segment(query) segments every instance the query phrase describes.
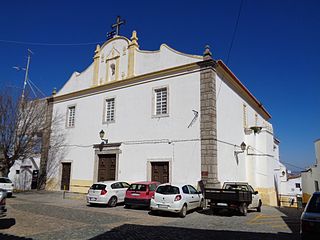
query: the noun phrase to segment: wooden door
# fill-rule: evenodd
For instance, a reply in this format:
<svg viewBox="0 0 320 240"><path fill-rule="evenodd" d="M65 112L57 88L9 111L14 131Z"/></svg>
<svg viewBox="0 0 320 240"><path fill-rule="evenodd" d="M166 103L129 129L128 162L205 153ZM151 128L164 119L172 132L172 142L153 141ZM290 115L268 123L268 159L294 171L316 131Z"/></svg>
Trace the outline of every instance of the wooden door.
<svg viewBox="0 0 320 240"><path fill-rule="evenodd" d="M152 181L157 181L161 183L165 183L169 182L169 162L153 162L151 163L152 167L152 173L151 175Z"/></svg>
<svg viewBox="0 0 320 240"><path fill-rule="evenodd" d="M98 175L98 181L102 181L115 180L116 174L116 154L108 154L104 155L99 155Z"/></svg>
<svg viewBox="0 0 320 240"><path fill-rule="evenodd" d="M62 163L62 171L61 186L61 190L69 190L70 186L70 181L71 167L71 163Z"/></svg>

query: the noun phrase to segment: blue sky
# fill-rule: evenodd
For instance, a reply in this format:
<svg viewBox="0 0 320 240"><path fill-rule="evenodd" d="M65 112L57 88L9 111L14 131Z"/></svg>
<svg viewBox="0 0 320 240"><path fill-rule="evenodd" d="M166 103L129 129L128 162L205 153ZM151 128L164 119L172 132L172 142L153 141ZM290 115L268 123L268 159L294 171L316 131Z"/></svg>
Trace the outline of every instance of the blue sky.
<svg viewBox="0 0 320 240"><path fill-rule="evenodd" d="M53 87L60 89L74 71L82 71L91 64L96 44L64 46L58 44L103 43L111 26L118 14L128 22L121 30L121 34L130 38L132 30L137 30L141 49L150 50L157 50L161 44L165 43L177 50L187 53L202 55L205 45L210 44L214 58L226 61L240 6L241 0L217 1L185 1L78 1L21 1L0 1L0 79L1 87L8 86L14 91L20 91L25 73L14 71L13 66L25 66L28 47L34 52L31 60L30 79L47 95L51 94ZM276 137L281 141L280 149L281 161L302 167L315 163L314 140L320 138L320 82L319 78L320 62L320 0L271 0L267 1L243 0L242 10L228 65L238 77L263 104L271 114ZM29 42L34 44L16 44L7 41ZM300 170L291 166L291 170Z"/></svg>

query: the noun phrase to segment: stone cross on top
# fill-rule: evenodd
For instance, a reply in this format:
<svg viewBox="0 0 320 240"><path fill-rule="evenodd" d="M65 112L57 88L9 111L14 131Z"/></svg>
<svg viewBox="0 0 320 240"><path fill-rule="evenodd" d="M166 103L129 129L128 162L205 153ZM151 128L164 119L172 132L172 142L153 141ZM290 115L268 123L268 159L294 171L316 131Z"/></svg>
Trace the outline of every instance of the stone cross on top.
<svg viewBox="0 0 320 240"><path fill-rule="evenodd" d="M118 35L119 35L120 25L125 24L125 20L121 20L121 18L122 17L118 16L117 17L116 23L111 26L114 30L115 27L116 31L115 34Z"/></svg>

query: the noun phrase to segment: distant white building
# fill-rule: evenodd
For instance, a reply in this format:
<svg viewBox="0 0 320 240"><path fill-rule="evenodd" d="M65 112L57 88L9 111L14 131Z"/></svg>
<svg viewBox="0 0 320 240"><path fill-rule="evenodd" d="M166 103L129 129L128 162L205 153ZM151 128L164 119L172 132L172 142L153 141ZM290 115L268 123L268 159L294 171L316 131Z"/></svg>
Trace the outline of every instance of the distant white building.
<svg viewBox="0 0 320 240"><path fill-rule="evenodd" d="M302 179L303 202L305 204L306 204L312 194L316 191L320 191L320 143L320 139L319 139L315 141L315 147L316 161L315 165L312 166L301 173Z"/></svg>
<svg viewBox="0 0 320 240"><path fill-rule="evenodd" d="M16 160L13 165L10 169L8 176L13 183L14 185L14 189L17 190L25 190L36 189L37 187L37 183L39 170L40 162L40 156L35 156L37 157L32 157L22 160Z"/></svg>
<svg viewBox="0 0 320 240"><path fill-rule="evenodd" d="M131 39L121 36L116 36L96 48L92 64L81 73L75 72L61 89L52 98L52 112L63 114L64 120L60 127L65 132L68 150L61 162L59 174L48 180L47 189L65 189L76 192L86 192L92 183L101 180L121 179L131 182L141 180L157 180L161 182L187 182L196 186L199 180L203 180L207 186L220 186L226 181L247 181L261 193L264 204L276 205L276 191L274 177L274 170L279 164L278 146L275 142L273 128L269 120L271 116L262 105L221 60L213 60L208 47L202 56L190 55L178 52L164 44L156 51L146 51L139 48L137 34L133 32ZM104 137L108 142L101 143L99 136L101 130L106 133Z"/></svg>
<svg viewBox="0 0 320 240"><path fill-rule="evenodd" d="M297 207L299 205L298 202L299 200L301 203L302 193L302 189L301 174L299 173L292 174L282 163L280 163L280 167L276 171L276 178L278 197L278 205L281 206Z"/></svg>

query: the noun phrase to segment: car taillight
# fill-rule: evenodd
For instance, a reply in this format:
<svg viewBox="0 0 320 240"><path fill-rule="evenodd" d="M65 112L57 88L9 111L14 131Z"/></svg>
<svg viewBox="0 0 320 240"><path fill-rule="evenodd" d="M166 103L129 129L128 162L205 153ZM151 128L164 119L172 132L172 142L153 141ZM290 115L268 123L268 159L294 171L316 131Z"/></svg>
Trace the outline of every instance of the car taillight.
<svg viewBox="0 0 320 240"><path fill-rule="evenodd" d="M103 189L102 191L101 189L101 194L99 195L105 195L107 192L107 190Z"/></svg>
<svg viewBox="0 0 320 240"><path fill-rule="evenodd" d="M177 195L174 200L175 201L179 201L183 198L182 197L181 195Z"/></svg>

